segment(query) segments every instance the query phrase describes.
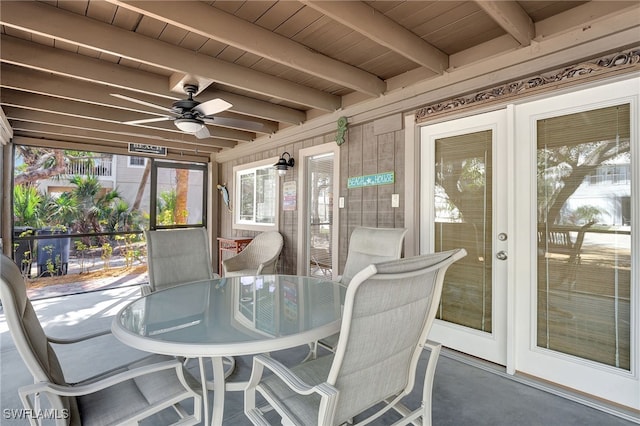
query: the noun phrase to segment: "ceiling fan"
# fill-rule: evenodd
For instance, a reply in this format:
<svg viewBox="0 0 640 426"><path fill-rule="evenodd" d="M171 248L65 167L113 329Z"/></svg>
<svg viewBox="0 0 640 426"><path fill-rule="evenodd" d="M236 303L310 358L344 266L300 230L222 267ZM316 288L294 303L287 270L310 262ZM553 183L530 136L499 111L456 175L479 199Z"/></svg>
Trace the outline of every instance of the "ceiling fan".
<svg viewBox="0 0 640 426"><path fill-rule="evenodd" d="M146 119L128 121L123 124L139 124L171 120L173 121L177 128L186 133L193 134L199 139L207 138L211 136L205 124L214 124L213 115L229 109L232 105L228 102L218 98L207 101L201 103L193 99L194 94L198 92L198 86L191 84L184 84L184 90L189 97L186 99L175 101L170 108L165 107L141 100L118 94L111 94L115 97L155 108L171 114L163 117L157 117Z"/></svg>

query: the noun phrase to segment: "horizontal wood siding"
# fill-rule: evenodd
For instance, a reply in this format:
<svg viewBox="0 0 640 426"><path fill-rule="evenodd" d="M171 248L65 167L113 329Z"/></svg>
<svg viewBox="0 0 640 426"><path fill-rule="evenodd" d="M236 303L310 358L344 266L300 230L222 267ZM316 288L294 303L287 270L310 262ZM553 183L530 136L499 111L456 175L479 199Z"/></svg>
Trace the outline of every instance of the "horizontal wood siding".
<svg viewBox="0 0 640 426"><path fill-rule="evenodd" d="M344 143L340 148L340 193L335 196L334 202L338 202L338 197L344 197L345 207L339 210L339 272L342 272L347 257L349 237L356 226L385 227L404 227L404 130L397 130L374 135L374 121L349 128ZM234 194L233 170L235 166L279 156L287 150L297 162L301 149L328 143L334 141L335 133L329 133L282 146L277 149L261 151L257 149L255 153L218 165L218 178L220 183L226 183L230 194ZM296 274L297 267L298 211L281 211L279 219L279 230L283 236L285 242L279 265L279 273ZM352 177L385 172L395 172L395 183L371 187L347 189L347 179ZM213 203L220 207L219 223L220 235L225 237L242 236L254 236L260 232L232 229L232 214L221 202ZM281 179L281 183L299 180L294 167L294 172L289 172ZM400 194L400 208L391 208L391 196L394 192ZM298 206L304 200L298 200ZM219 192L216 196L220 199Z"/></svg>

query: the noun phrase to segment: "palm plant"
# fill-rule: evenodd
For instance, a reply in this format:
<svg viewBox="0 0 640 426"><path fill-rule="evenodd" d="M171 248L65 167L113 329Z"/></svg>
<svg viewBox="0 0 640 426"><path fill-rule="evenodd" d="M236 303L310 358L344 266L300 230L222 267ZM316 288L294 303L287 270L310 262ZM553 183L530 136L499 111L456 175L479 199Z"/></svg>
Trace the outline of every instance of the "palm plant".
<svg viewBox="0 0 640 426"><path fill-rule="evenodd" d="M19 184L14 187L14 203L13 208L15 226L39 227L43 225L44 219L41 215L42 212L41 207L43 198L35 186L26 184Z"/></svg>
<svg viewBox="0 0 640 426"><path fill-rule="evenodd" d="M158 202L158 224L163 225L170 225L176 223L175 218L175 211L177 203L177 193L174 189L160 193L160 196Z"/></svg>
<svg viewBox="0 0 640 426"><path fill-rule="evenodd" d="M42 207L42 196L35 186L27 184L19 184L14 187L14 198L13 211L14 219L16 236L21 238L33 235L33 228L37 228L43 225ZM30 276L32 262L35 256L34 250L33 239L14 241L13 248L14 259L19 266L22 274L26 277Z"/></svg>
<svg viewBox="0 0 640 426"><path fill-rule="evenodd" d="M110 207L106 208L104 214L105 217L104 224L106 228L105 230L110 232L121 231L128 231L136 228L136 222L137 212L131 211L127 202L121 199L117 199L112 203Z"/></svg>
<svg viewBox="0 0 640 426"><path fill-rule="evenodd" d="M93 176L83 176L75 175L69 181L76 186L71 192L71 196L75 198L78 208L73 226L74 230L81 233L96 232L102 232L101 220L105 218L108 210L114 201L115 202L121 198L117 190L112 190L102 194L103 189L97 177Z"/></svg>
<svg viewBox="0 0 640 426"><path fill-rule="evenodd" d="M42 195L42 201L39 208L40 216L46 225L55 226L60 226L69 227L76 219L78 211L77 200L71 193L63 193L58 196L53 196L50 194L46 193Z"/></svg>

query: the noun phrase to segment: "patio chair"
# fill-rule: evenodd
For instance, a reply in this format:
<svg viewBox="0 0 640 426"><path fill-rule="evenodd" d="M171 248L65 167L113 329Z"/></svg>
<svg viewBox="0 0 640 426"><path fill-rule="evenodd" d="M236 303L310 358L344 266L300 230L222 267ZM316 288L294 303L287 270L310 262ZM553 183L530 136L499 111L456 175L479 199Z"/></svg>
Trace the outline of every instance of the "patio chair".
<svg viewBox="0 0 640 426"><path fill-rule="evenodd" d="M16 264L3 254L0 261L0 296L9 330L18 351L34 379L34 384L19 387L19 395L27 413L33 413L30 423L34 426L41 409L40 395L46 396L48 401L47 412L56 414L56 425L99 425L131 424L170 407L174 407L180 418L176 424L191 425L201 422L202 399L197 381L187 372L179 361L171 357L155 355L77 383L69 383L66 379L52 344L70 344L84 341L109 333L104 332L73 339L56 339L47 337L27 296L25 283ZM180 403L192 399L194 409L191 415Z"/></svg>
<svg viewBox="0 0 640 426"><path fill-rule="evenodd" d="M551 228L547 229L548 225L543 223L538 225L538 240L539 254L544 255L547 253L563 254L568 256L568 263L573 264L580 264L581 260L581 249L585 235L589 228L595 224L595 221L590 221L578 229L575 242L571 239L571 231L567 229L557 229Z"/></svg>
<svg viewBox="0 0 640 426"><path fill-rule="evenodd" d="M399 259L401 256L404 237L407 232L407 228L388 228L356 227L353 231L350 238L346 262L343 273L339 280L343 284L348 285L352 278L359 272L370 264L391 260Z"/></svg>
<svg viewBox="0 0 640 426"><path fill-rule="evenodd" d="M149 284L141 287L142 294L146 295L152 292L188 283L219 278L219 275L213 272L212 268L208 236L205 227L193 228L166 230L145 230L145 235L147 243L147 257ZM225 377L231 375L235 369L235 359L231 357L224 357ZM203 299L203 307L207 301ZM189 360L185 359L185 363Z"/></svg>
<svg viewBox="0 0 640 426"><path fill-rule="evenodd" d="M354 276L370 264L399 259L401 256L404 238L407 232L407 228L386 228L356 227L351 234L346 262L343 274L339 277L339 281L347 286ZM338 341L338 333L317 342L310 344L310 352L307 359L315 359L317 355L317 349L318 345L333 352Z"/></svg>
<svg viewBox="0 0 640 426"><path fill-rule="evenodd" d="M554 289L562 289L570 297L575 289L577 273L581 260L582 247L586 233L595 223L595 221L590 221L577 229L575 242L570 235L573 231L567 228L551 227L546 224L538 224L538 256L546 258L555 255L562 255L566 256L566 265L563 267Z"/></svg>
<svg viewBox="0 0 640 426"><path fill-rule="evenodd" d="M245 391L245 414L256 425L267 424L262 409L256 406L256 392L262 395L267 402L282 418L282 424L309 425L337 425L356 420L358 425L367 424L393 408L404 417L397 424L407 424L422 418L422 425L431 425L431 394L435 368L440 350L440 344L427 342L427 337L436 315L446 270L454 262L466 255L464 248L370 265L353 277L347 290L339 342L335 353L302 363L290 369L267 355L254 356L252 375ZM421 350L428 346L430 352L423 385L421 406L411 412L400 400L412 391ZM357 416L364 411L381 403L380 409L361 420ZM265 366L274 373L263 376Z"/></svg>
<svg viewBox="0 0 640 426"><path fill-rule="evenodd" d="M144 231L147 243L147 257L149 280L149 284L141 287L142 294L146 295L154 291L190 282L213 279L219 276L212 269L209 241L206 228L190 228L186 229Z"/></svg>
<svg viewBox="0 0 640 426"><path fill-rule="evenodd" d="M277 262L283 247L284 242L281 234L277 231L268 231L259 234L238 254L222 261L223 271L223 276L227 277L236 276L251 276L269 274L276 274Z"/></svg>

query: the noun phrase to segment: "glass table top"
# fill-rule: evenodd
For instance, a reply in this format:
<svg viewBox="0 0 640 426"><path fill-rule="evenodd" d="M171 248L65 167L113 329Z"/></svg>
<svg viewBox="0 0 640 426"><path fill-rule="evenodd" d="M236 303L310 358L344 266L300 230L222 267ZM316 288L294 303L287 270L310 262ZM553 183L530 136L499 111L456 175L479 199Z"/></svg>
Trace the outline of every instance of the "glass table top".
<svg viewBox="0 0 640 426"><path fill-rule="evenodd" d="M341 301L346 290L341 284L320 278L283 275L265 275L261 276L230 277L190 283L152 293L131 303L121 310L115 318L112 328L114 335L127 344L149 352L189 356L215 356L238 355L273 351L311 342L339 331L341 315Z"/></svg>

